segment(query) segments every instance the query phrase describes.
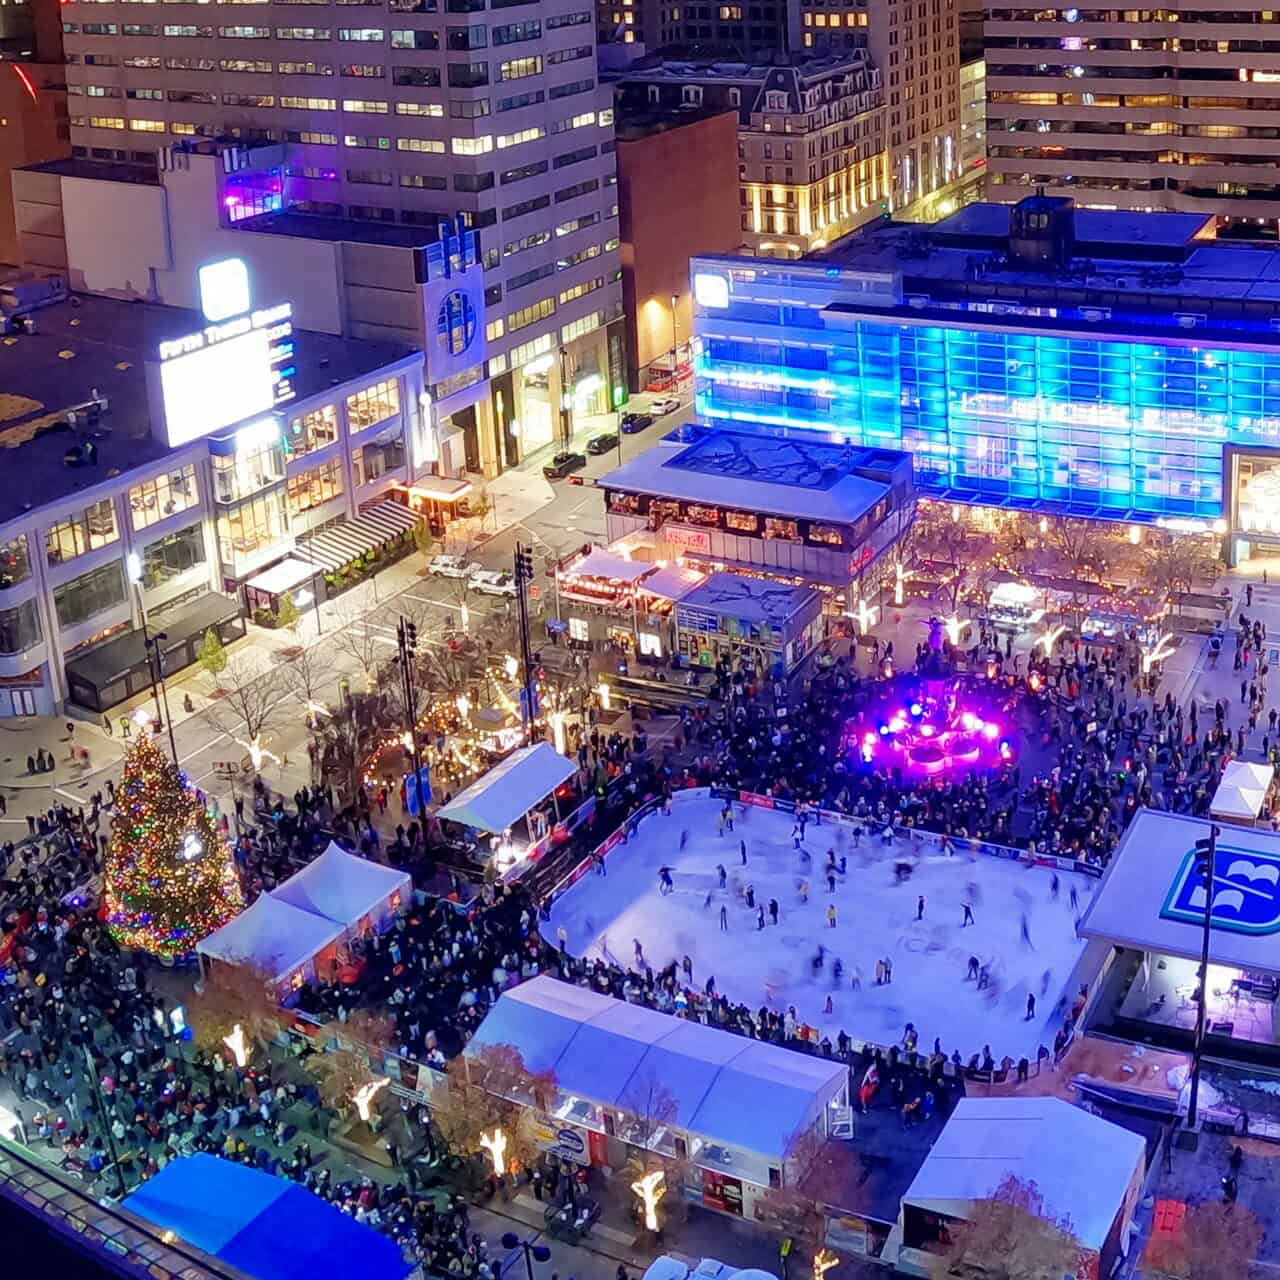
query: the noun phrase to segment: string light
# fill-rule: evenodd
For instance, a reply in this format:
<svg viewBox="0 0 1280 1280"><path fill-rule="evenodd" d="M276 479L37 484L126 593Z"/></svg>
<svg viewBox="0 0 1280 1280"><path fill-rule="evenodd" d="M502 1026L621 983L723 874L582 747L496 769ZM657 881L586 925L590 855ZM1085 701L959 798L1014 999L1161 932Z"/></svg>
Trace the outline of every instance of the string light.
<svg viewBox="0 0 1280 1280"><path fill-rule="evenodd" d="M242 891L229 848L214 821L182 774L148 736L135 739L124 763L105 866L104 889L106 924L119 945L139 949L168 960L193 953L197 943L236 916L244 907Z"/></svg>
<svg viewBox="0 0 1280 1280"><path fill-rule="evenodd" d="M657 1213L657 1205L665 1195L664 1174L662 1170L654 1170L647 1173L637 1181L631 1184L631 1188L640 1200L644 1211L645 1225L647 1230L656 1232L659 1228Z"/></svg>
<svg viewBox="0 0 1280 1280"><path fill-rule="evenodd" d="M481 1133L479 1140L480 1145L489 1153L492 1163L494 1177L503 1177L506 1171L505 1155L507 1144L507 1138L504 1132L499 1128L495 1128L492 1134Z"/></svg>
<svg viewBox="0 0 1280 1280"><path fill-rule="evenodd" d="M360 1086L353 1094L353 1101L360 1119L367 1124L369 1122L372 1102L381 1089L389 1083L389 1077L377 1077Z"/></svg>

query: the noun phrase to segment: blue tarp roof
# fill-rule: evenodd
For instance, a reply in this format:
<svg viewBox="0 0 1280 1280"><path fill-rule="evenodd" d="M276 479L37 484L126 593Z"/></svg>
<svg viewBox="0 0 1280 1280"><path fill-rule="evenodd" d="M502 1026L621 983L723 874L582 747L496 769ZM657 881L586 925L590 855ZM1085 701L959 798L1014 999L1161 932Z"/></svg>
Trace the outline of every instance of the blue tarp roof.
<svg viewBox="0 0 1280 1280"><path fill-rule="evenodd" d="M553 1072L559 1090L637 1114L645 1111L645 1095L655 1086L669 1096L677 1108L669 1123L698 1135L767 1156L783 1156L793 1136L811 1126L827 1102L836 1097L847 1080L847 1068L837 1061L806 1055L634 1005L542 975L502 994L467 1045L466 1054L473 1056L486 1046L514 1045L531 1070Z"/></svg>
<svg viewBox="0 0 1280 1280"><path fill-rule="evenodd" d="M301 1187L261 1171L202 1153L173 1161L126 1199L123 1207L258 1280L403 1280L412 1268L392 1241L341 1212Z"/></svg>

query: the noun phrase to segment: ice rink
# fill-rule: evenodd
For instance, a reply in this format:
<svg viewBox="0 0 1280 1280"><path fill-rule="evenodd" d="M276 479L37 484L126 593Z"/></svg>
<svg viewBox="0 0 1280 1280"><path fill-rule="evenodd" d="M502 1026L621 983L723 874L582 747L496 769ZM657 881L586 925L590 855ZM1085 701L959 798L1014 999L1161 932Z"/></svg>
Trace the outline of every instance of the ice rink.
<svg viewBox="0 0 1280 1280"><path fill-rule="evenodd" d="M734 804L735 831L717 834L722 802L705 794L677 793L669 817L657 812L643 820L636 836L606 856L607 876L591 871L554 903L543 933L553 944L562 925L572 954L606 955L624 966L633 965L637 939L654 970L688 954L698 988L714 975L717 990L736 1002L784 1011L793 1004L798 1017L835 1038L842 1029L854 1038L885 1044L900 1042L906 1021L915 1023L922 1052L939 1036L946 1053L958 1048L965 1060L989 1043L994 1057L1034 1055L1062 1023L1058 1004L1076 994L1063 990L1086 943L1076 938L1074 921L1087 906L1096 881L1076 872L1059 872L1060 892L1054 901L1051 870L989 856L943 856L932 842L883 844L880 836L863 833L858 850L845 827L809 823L803 845L812 862L793 848L793 816ZM829 893L825 869L829 848L847 856L847 870ZM989 969L990 985L985 991L966 975L971 955ZM749 886L766 910L764 931L744 899ZM907 857L916 863L909 879L897 885L893 866ZM892 965L891 983L876 986L876 964L887 957ZM673 891L660 894L659 867L671 867ZM962 927L964 902L971 902L975 923ZM1026 1019L1028 992L1036 995L1036 1015ZM820 944L827 950L822 969L812 967ZM779 904L779 923L769 921L770 898ZM836 957L845 971L837 984L832 977ZM747 842L747 864L742 866L739 840ZM923 919L917 920L918 896L925 896ZM802 903L800 881L808 881L808 901ZM836 926L828 924L828 906L836 907ZM726 870L726 888L719 888L719 864ZM727 930L720 927L720 907L726 908Z"/></svg>

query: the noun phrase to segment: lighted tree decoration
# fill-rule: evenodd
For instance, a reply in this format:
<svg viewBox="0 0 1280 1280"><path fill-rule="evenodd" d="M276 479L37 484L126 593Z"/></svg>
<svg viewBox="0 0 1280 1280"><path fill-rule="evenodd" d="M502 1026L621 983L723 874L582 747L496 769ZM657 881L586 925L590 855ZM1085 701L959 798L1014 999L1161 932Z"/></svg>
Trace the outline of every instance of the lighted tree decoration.
<svg viewBox="0 0 1280 1280"><path fill-rule="evenodd" d="M184 776L146 734L135 739L124 762L105 868L104 893L108 928L118 944L170 959L193 952L197 943L241 912L244 902L234 862L227 844Z"/></svg>

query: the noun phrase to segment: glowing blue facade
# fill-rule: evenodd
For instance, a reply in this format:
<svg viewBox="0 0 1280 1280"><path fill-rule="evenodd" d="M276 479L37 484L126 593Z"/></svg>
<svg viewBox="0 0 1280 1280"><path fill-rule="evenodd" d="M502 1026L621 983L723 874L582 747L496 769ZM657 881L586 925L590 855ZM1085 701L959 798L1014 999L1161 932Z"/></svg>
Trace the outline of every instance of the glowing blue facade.
<svg viewBox="0 0 1280 1280"><path fill-rule="evenodd" d="M901 448L913 454L917 489L954 500L1133 521L1195 521L1216 526L1231 514L1223 492L1229 445L1262 455L1280 446L1280 336L1263 315L1242 317L1237 328L1219 318L1174 311L1162 316L1137 312L1131 321L1069 301L1051 307L1003 304L995 287L981 300L969 260L966 277L931 296L913 295L901 272L853 270L816 262L788 263L739 258L704 258L691 262L695 307L697 413L702 421L751 424L764 431L816 431L857 445ZM1259 247L1270 265L1280 269L1280 254Z"/></svg>

